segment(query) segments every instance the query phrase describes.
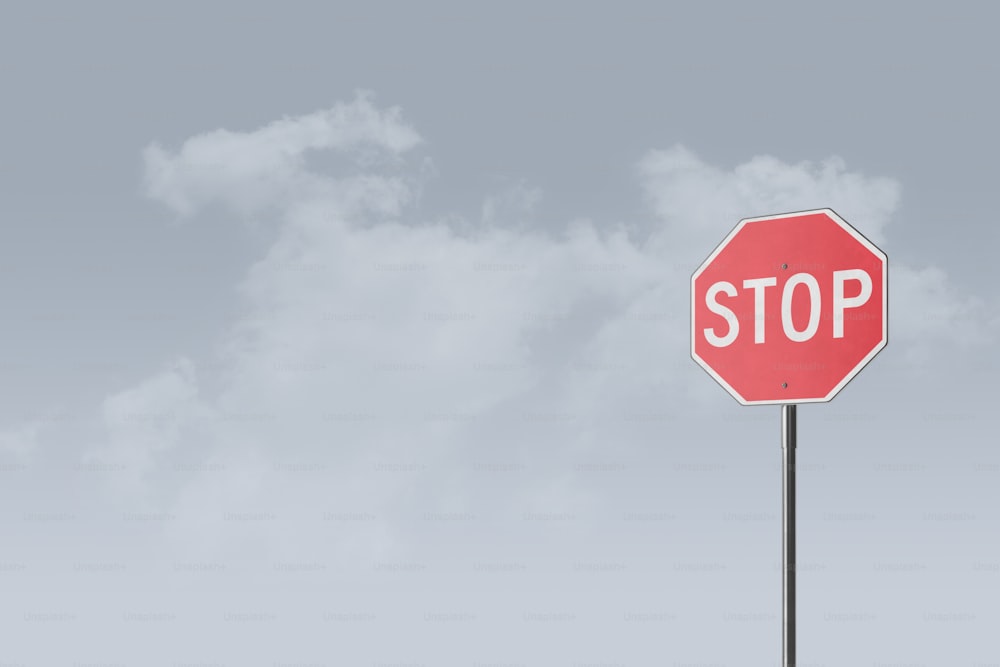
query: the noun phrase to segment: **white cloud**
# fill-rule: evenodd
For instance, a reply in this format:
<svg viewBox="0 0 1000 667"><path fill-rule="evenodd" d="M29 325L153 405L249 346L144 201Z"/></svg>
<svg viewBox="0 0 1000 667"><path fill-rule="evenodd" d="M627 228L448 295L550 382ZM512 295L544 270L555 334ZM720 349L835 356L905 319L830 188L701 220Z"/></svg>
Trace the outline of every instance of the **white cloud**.
<svg viewBox="0 0 1000 667"><path fill-rule="evenodd" d="M936 349L985 345L996 341L1000 330L1000 317L996 309L979 296L963 294L952 285L945 271L933 265L918 269L902 265L894 265L890 274L890 335L895 343L907 346L907 359L912 363L925 363L931 359Z"/></svg>
<svg viewBox="0 0 1000 667"><path fill-rule="evenodd" d="M760 156L729 171L711 166L683 147L651 152L640 164L641 183L655 216L639 240L620 227L601 229L588 222L573 222L559 235L506 225L501 216L529 212L541 193L521 187L488 200L482 214L488 225L471 227L414 220L415 179L398 165L363 160L338 178L309 169L301 157L309 149L353 152L361 144L397 157L420 141L396 110L380 111L365 97L323 112L283 120L251 133L214 132L189 139L176 154L155 146L146 151L149 194L184 215L214 201L252 215L271 208L280 223L273 246L249 271L240 288L245 310L221 348L227 377L218 395L201 396L191 363L183 362L105 402L111 445L99 454L126 461L170 499L183 519L170 527L173 547L237 552L244 547L303 553L334 541L336 556L346 562L413 549L413 512L493 511L511 513L596 507L595 490L565 471L566 461L598 461L608 455L601 442L620 441L619 453L663 426L662 413L721 397L688 357L688 281L692 270L741 217L829 205L881 244L900 195L896 182L850 172L840 159L794 165ZM930 319L897 318L898 344L914 345L931 337L952 335L954 327L980 326L981 314L973 301L956 297L941 272L893 266L893 307L932 314ZM475 472L491 465L563 470L560 474L526 474L516 494L504 493L502 480ZM186 476L155 475L157 462L181 460L193 470ZM272 514L274 521L224 523L221 517L242 512ZM371 521L316 524L322 514L378 516ZM129 423L125 414L171 414L161 423ZM671 438L683 436L674 423Z"/></svg>
<svg viewBox="0 0 1000 667"><path fill-rule="evenodd" d="M740 219L792 211L831 207L878 245L884 242L886 228L899 201L900 185L890 178L871 178L847 170L845 162L836 156L819 163L805 162L789 164L771 156L758 156L729 170L707 164L691 151L680 145L670 149L650 151L640 162L639 171L647 198L654 212L667 226L664 232L666 241L703 247L705 256Z"/></svg>
<svg viewBox="0 0 1000 667"><path fill-rule="evenodd" d="M420 143L420 136L400 119L400 109L379 110L373 105L368 95L359 94L353 102L337 104L329 109L297 117L287 117L250 132L235 132L222 129L188 138L177 152L172 152L156 143L150 144L144 151L146 193L182 215L189 215L206 204L218 202L243 214L255 213L264 208L281 207L296 199L315 197L333 185L329 179L308 170L305 159L309 151L333 150L352 153L363 162L376 160L381 156L395 158Z"/></svg>
<svg viewBox="0 0 1000 667"><path fill-rule="evenodd" d="M159 473L170 467L171 457L201 428L210 415L210 411L200 396L194 364L190 360L182 358L137 385L105 398L102 407L102 416L107 435L107 441L85 452L85 463L107 467L120 473L110 477L131 492L141 492L152 472Z"/></svg>
<svg viewBox="0 0 1000 667"><path fill-rule="evenodd" d="M0 432L0 456L5 455L13 460L19 465L28 459L37 446L40 423L32 421L11 429ZM5 463L1 458L0 463Z"/></svg>
<svg viewBox="0 0 1000 667"><path fill-rule="evenodd" d="M531 187L521 181L498 194L487 196L482 206L481 221L488 225L499 225L509 228L525 222L532 214L541 200L543 193L538 187Z"/></svg>

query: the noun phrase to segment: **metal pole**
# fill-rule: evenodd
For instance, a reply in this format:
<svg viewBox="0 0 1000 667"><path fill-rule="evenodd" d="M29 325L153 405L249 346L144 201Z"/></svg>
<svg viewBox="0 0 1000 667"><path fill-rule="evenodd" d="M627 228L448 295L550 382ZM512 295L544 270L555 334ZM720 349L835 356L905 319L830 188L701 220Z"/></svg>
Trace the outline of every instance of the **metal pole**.
<svg viewBox="0 0 1000 667"><path fill-rule="evenodd" d="M795 561L795 460L796 438L796 404L784 404L782 408L782 452L783 460L782 493L782 524L783 566L782 570L783 582L783 632L782 663L783 667L794 667L796 663L795 638Z"/></svg>

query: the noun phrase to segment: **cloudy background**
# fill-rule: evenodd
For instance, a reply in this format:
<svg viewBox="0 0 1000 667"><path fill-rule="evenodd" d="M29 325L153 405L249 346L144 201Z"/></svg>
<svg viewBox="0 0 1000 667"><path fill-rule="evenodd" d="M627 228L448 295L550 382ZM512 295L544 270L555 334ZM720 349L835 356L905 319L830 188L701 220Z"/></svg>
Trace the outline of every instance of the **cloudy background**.
<svg viewBox="0 0 1000 667"><path fill-rule="evenodd" d="M970 5L927 11L904 5L668 8L661 3L602 9L360 3L335 9L219 4L170 10L128 6L6 8L0 21L3 352L0 358L0 665L618 667L776 665L780 657L780 455L778 407L741 407L689 358L689 275L741 217L831 206L890 256L890 346L833 402L799 409L799 661L803 666L996 666L1000 589L1000 462L993 421L1000 326L994 200L998 146L995 19Z"/></svg>

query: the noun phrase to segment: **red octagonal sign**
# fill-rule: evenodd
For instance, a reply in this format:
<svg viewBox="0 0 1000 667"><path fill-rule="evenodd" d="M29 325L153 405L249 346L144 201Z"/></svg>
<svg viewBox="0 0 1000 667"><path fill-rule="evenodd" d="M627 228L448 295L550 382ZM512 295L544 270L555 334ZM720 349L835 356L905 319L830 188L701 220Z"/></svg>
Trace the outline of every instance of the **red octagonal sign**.
<svg viewBox="0 0 1000 667"><path fill-rule="evenodd" d="M741 220L692 276L692 357L742 404L783 404L830 401L887 343L887 256L829 208Z"/></svg>

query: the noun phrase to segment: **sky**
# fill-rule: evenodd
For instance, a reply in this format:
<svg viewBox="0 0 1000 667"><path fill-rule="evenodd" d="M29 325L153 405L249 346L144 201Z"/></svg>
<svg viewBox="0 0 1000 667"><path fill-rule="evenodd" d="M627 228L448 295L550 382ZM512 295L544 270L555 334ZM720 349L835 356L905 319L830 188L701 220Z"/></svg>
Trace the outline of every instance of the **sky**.
<svg viewBox="0 0 1000 667"><path fill-rule="evenodd" d="M0 28L3 104L0 108L0 283L5 315L0 420L0 666L720 667L779 664L781 629L780 407L740 405L690 358L690 275L742 218L829 206L889 256L889 345L833 401L798 408L798 659L807 666L984 667L1000 663L992 631L1000 620L1000 461L990 423L1000 334L994 193L997 174L996 13L974 3L922 8L903 3L622 5L416 3L219 3L170 7L41 3L4 8Z"/></svg>

